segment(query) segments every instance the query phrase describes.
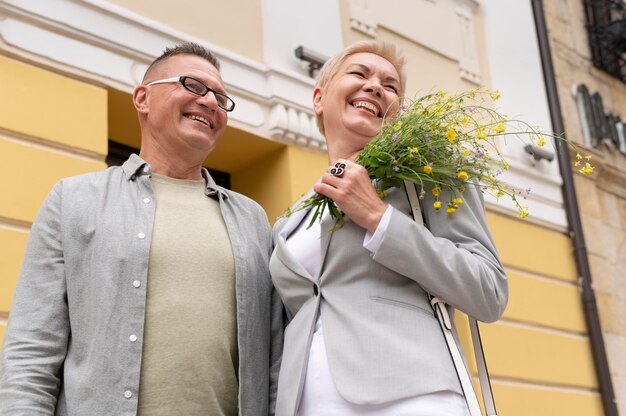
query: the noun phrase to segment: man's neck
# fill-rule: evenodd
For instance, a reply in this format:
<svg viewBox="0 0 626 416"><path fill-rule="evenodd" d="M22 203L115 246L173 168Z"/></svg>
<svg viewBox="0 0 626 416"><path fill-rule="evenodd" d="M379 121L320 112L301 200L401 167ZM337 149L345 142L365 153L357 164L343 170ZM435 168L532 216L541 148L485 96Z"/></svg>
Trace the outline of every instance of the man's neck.
<svg viewBox="0 0 626 416"><path fill-rule="evenodd" d="M158 152L151 152L150 150L142 148L139 156L148 163L149 163L154 173L165 176L178 179L193 179L197 180L203 178L202 173L202 161L198 162L197 161L191 162L179 157L166 157Z"/></svg>

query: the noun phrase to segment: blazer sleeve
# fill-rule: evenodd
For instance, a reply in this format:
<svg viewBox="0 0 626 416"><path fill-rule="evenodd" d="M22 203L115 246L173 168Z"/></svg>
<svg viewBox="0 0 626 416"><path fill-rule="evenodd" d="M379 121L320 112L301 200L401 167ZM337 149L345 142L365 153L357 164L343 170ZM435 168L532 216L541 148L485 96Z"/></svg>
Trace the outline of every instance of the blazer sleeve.
<svg viewBox="0 0 626 416"><path fill-rule="evenodd" d="M434 199L430 192L420 203L427 226L417 225L410 216L394 209L387 229L380 247L372 256L375 261L394 271L415 281L427 292L440 298L452 306L479 320L486 322L496 321L502 316L508 300L508 280L487 226L481 189L479 185L475 184L468 187L462 196L464 202L454 214L447 215L444 210L437 211L433 207ZM448 201L448 195L444 192L440 197L442 201Z"/></svg>
<svg viewBox="0 0 626 416"><path fill-rule="evenodd" d="M62 238L62 212L61 184L57 184L49 194L33 223L18 284L16 290L5 336L2 360L0 367L0 414L5 415L53 415L56 408L62 373L62 367L66 354L69 336L69 318L66 298L65 267Z"/></svg>

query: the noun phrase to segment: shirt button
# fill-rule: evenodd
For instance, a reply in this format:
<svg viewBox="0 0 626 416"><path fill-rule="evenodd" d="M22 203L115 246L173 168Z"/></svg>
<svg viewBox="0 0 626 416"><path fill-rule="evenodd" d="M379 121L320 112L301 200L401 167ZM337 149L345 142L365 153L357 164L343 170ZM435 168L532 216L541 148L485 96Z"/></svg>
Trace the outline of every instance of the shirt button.
<svg viewBox="0 0 626 416"><path fill-rule="evenodd" d="M144 172L146 173L149 172L149 168L148 166L144 166L143 171Z"/></svg>
<svg viewBox="0 0 626 416"><path fill-rule="evenodd" d="M319 290L318 285L314 284L313 287L313 292L315 296L318 296L319 292Z"/></svg>
<svg viewBox="0 0 626 416"><path fill-rule="evenodd" d="M149 199L151 198L147 198L147 197L143 199L143 201L145 204L149 204L151 200Z"/></svg>
<svg viewBox="0 0 626 416"><path fill-rule="evenodd" d="M144 239L146 237L145 233L138 233L137 236L140 239Z"/></svg>
<svg viewBox="0 0 626 416"><path fill-rule="evenodd" d="M141 286L141 282L138 280L134 280L133 283L132 283L135 288L139 288Z"/></svg>
<svg viewBox="0 0 626 416"><path fill-rule="evenodd" d="M137 338L138 337L134 334L133 334L129 336L129 340L132 342L136 342Z"/></svg>
<svg viewBox="0 0 626 416"><path fill-rule="evenodd" d="M130 390L126 390L124 393L124 397L128 399L130 399L132 396L132 392Z"/></svg>

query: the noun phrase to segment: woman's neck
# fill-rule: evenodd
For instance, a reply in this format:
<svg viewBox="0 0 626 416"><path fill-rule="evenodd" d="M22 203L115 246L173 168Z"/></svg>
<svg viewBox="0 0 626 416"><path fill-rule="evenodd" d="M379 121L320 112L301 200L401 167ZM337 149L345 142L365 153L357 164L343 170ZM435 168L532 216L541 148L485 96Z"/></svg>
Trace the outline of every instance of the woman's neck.
<svg viewBox="0 0 626 416"><path fill-rule="evenodd" d="M350 144L348 140L343 141L327 140L327 150L329 162L332 163L339 159L344 159L354 161L362 149L356 148Z"/></svg>

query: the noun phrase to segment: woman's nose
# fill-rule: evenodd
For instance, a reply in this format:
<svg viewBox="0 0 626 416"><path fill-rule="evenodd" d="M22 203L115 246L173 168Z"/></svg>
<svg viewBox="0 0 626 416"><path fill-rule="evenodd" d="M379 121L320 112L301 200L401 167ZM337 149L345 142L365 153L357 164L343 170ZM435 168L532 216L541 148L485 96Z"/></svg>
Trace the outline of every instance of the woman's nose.
<svg viewBox="0 0 626 416"><path fill-rule="evenodd" d="M367 92L373 93L374 94L378 97L382 97L383 93L383 89L381 85L377 82L371 81L366 85L365 90Z"/></svg>

